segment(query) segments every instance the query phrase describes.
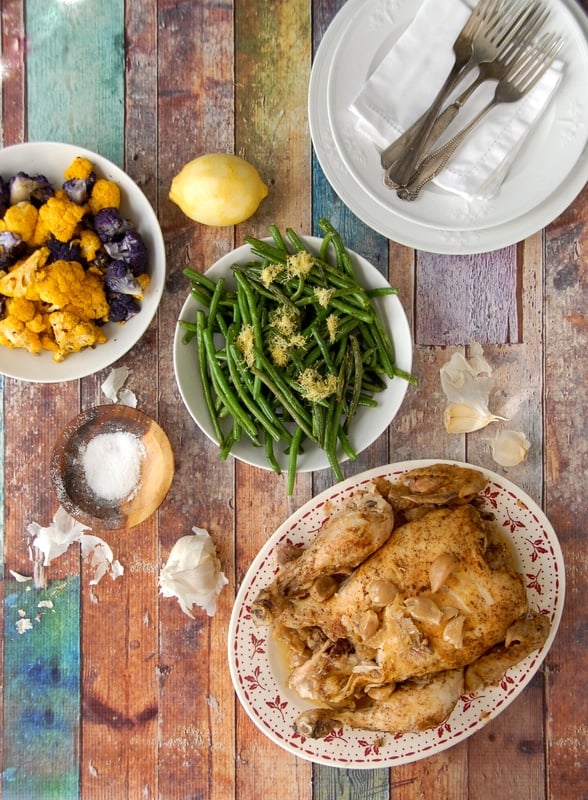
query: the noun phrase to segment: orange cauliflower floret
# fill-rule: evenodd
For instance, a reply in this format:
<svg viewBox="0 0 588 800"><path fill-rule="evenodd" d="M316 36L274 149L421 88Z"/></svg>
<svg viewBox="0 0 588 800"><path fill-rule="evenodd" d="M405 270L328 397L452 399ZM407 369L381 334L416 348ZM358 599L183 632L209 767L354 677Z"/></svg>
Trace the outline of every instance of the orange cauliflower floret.
<svg viewBox="0 0 588 800"><path fill-rule="evenodd" d="M96 214L100 210L106 208L119 208L120 204L120 190L118 186L115 182L104 179L98 179L95 183L90 196L89 203L90 210L92 214Z"/></svg>
<svg viewBox="0 0 588 800"><path fill-rule="evenodd" d="M101 250L102 244L100 239L94 231L87 229L81 231L79 239L82 256L88 262L93 261L96 257L97 253Z"/></svg>
<svg viewBox="0 0 588 800"><path fill-rule="evenodd" d="M81 206L68 199L63 193L57 193L54 197L49 198L45 204L40 207L39 212L39 216L48 229L59 241L68 242L74 238L78 228L79 224L88 209L84 206Z"/></svg>
<svg viewBox="0 0 588 800"><path fill-rule="evenodd" d="M37 208L27 201L23 201L9 207L4 216L4 221L6 229L17 235L19 235L24 242L31 243L37 226L38 214Z"/></svg>
<svg viewBox="0 0 588 800"><path fill-rule="evenodd" d="M12 348L23 348L31 353L36 354L40 352L43 348L41 340L37 332L30 330L24 322L13 316L7 316L0 320L0 344Z"/></svg>
<svg viewBox="0 0 588 800"><path fill-rule="evenodd" d="M64 177L66 181L73 180L85 180L93 173L93 164L86 158L79 156L74 159L74 160L64 172Z"/></svg>
<svg viewBox="0 0 588 800"><path fill-rule="evenodd" d="M10 297L20 297L35 301L40 299L37 286L38 272L45 264L50 254L48 248L43 247L35 250L25 259L18 261L9 271L0 278L0 294Z"/></svg>
<svg viewBox="0 0 588 800"><path fill-rule="evenodd" d="M6 318L10 317L24 323L28 329L36 333L44 332L48 328L46 317L42 310L39 309L38 304L23 297L6 298Z"/></svg>
<svg viewBox="0 0 588 800"><path fill-rule="evenodd" d="M59 362L63 361L68 354L79 351L87 347L105 343L107 339L102 329L89 320L80 319L76 314L69 311L57 311L48 315L57 347L53 357L54 361Z"/></svg>
<svg viewBox="0 0 588 800"><path fill-rule="evenodd" d="M50 310L66 310L72 312L82 319L98 319L107 321L109 310L101 277L96 273L84 270L78 262L58 260L46 266L42 275L39 275L36 286L39 298L50 306Z"/></svg>
<svg viewBox="0 0 588 800"><path fill-rule="evenodd" d="M31 247L39 247L47 243L50 237L50 232L46 224L40 216L38 216L36 225L32 236L28 243Z"/></svg>

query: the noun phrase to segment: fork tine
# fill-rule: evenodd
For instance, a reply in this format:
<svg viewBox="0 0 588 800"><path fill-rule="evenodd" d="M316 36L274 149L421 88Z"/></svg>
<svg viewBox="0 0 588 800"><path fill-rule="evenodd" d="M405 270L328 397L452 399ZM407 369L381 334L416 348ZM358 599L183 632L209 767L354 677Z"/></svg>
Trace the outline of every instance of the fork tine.
<svg viewBox="0 0 588 800"><path fill-rule="evenodd" d="M499 8L503 0L479 0L466 21L460 35L471 36L475 35L483 24L488 20L496 16Z"/></svg>
<svg viewBox="0 0 588 800"><path fill-rule="evenodd" d="M519 0L515 1L498 19L494 20L488 29L487 36L496 46L503 47L513 40L518 36L522 35L528 25L538 18L547 19L549 12L544 10L539 0Z"/></svg>
<svg viewBox="0 0 588 800"><path fill-rule="evenodd" d="M520 58L516 60L510 68L506 76L521 93L526 93L539 81L555 60L563 45L563 41L557 34L546 34Z"/></svg>
<svg viewBox="0 0 588 800"><path fill-rule="evenodd" d="M525 21L516 38L507 41L506 45L501 48L500 58L505 64L509 64L513 58L516 58L523 49L529 47L544 24L549 16L549 10L537 7Z"/></svg>

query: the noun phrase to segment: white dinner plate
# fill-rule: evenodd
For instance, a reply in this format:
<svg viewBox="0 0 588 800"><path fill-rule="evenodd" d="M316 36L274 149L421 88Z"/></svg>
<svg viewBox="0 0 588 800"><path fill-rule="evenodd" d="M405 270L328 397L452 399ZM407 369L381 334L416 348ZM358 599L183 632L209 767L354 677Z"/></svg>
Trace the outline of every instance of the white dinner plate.
<svg viewBox="0 0 588 800"><path fill-rule="evenodd" d="M197 348L194 339L187 345L184 341L185 331L178 323L174 341L174 365L177 384L184 403L191 416L200 428L213 442L218 443L204 400L198 365ZM378 404L375 408L360 407L350 427L349 439L357 455L369 446L389 425L399 410L407 389L407 381L402 378L386 379L386 388L373 396ZM396 366L409 374L412 364L412 338L407 318L397 294L390 294L374 298L374 302L393 342ZM226 278L228 287L235 286L231 265L257 260L252 254L249 245L244 245L222 257L204 274L215 281L222 276ZM366 289L390 287L381 273L363 257L349 250L359 282ZM247 437L242 437L231 449L231 455L244 462L263 469L270 469L263 447L255 447ZM302 472L330 467L328 458L322 449L305 442L304 451L298 456L297 471ZM189 294L178 319L193 322L198 309L203 307ZM282 470L287 471L288 455L276 445L275 456ZM318 253L322 239L318 237L301 237L312 250ZM347 459L340 451L340 462Z"/></svg>
<svg viewBox="0 0 588 800"><path fill-rule="evenodd" d="M565 70L563 80L550 105L529 137L497 195L486 201L470 201L430 184L415 203L403 201L383 185L378 148L365 137L355 131L355 117L348 108L363 84L394 42L411 22L422 1L383 2L376 0L348 0L329 27L318 49L312 69L309 93L309 123L317 158L334 190L357 216L379 233L409 246L434 252L462 254L488 251L517 242L548 224L572 202L588 179L588 101L584 87L588 66L588 22L573 0L550 0L549 29L560 32L565 37Z"/></svg>
<svg viewBox="0 0 588 800"><path fill-rule="evenodd" d="M507 479L491 471L478 467L490 482L481 494L483 509L494 515L496 527L511 539L518 570L524 577L531 609L545 615L552 625L545 645L508 670L500 684L461 697L451 715L442 725L426 731L399 735L385 734L341 726L322 739L308 739L294 732L294 722L299 714L311 706L286 686L285 671L278 647L267 627L257 627L252 618L249 608L260 592L272 582L277 570L277 552L285 542L298 546L309 546L325 517L325 506L335 510L352 494L378 476L396 479L407 471L436 463L459 463L436 460L419 460L378 467L334 485L304 505L278 528L253 561L242 583L233 608L228 637L228 656L231 675L238 698L252 721L273 742L296 756L325 765L349 768L389 767L412 762L445 750L477 732L515 700L539 669L555 637L563 610L565 590L565 572L562 554L556 534L542 511L530 497Z"/></svg>

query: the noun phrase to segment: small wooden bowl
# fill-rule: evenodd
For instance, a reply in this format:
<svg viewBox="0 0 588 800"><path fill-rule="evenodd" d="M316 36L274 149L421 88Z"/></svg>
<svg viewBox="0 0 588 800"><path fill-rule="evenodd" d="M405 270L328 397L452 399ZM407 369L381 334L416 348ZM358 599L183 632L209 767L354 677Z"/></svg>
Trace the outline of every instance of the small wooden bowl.
<svg viewBox="0 0 588 800"><path fill-rule="evenodd" d="M51 465L51 476L60 503L71 516L91 528L123 529L135 526L150 516L162 503L170 487L174 473L174 463L173 452L168 438L165 433L151 417L129 406L114 404L93 407L81 413L66 426L57 441L52 454ZM121 432L131 432L139 439L145 450L141 463L140 477L136 490L129 497L118 502L107 501L96 496L87 485L82 459L83 452L88 443L99 434Z"/></svg>

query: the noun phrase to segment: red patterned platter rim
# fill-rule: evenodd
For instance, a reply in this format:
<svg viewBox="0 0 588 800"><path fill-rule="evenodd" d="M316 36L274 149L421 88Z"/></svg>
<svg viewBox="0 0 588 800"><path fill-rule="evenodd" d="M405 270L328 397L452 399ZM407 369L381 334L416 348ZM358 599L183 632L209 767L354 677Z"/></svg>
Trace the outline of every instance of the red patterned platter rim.
<svg viewBox="0 0 588 800"><path fill-rule="evenodd" d="M241 585L231 617L228 640L229 667L236 694L249 717L268 738L290 753L318 764L347 768L363 769L388 767L409 763L452 747L478 731L516 699L539 669L555 637L563 610L565 590L565 571L561 549L553 527L535 502L507 478L477 466L489 481L482 495L484 508L492 512L500 529L511 538L518 569L524 575L531 608L548 617L551 624L550 634L544 646L507 671L500 685L462 696L455 709L443 725L423 732L398 735L384 734L344 727L334 730L323 739L309 739L296 734L293 725L296 717L309 706L287 687L283 665L269 629L256 626L250 614L250 607L260 591L271 582L276 572L276 549L283 541L305 547L312 540L324 517L326 503L334 509L360 487L380 476L395 479L409 470L437 463L466 464L437 459L401 462L372 469L334 485L305 504L278 528L253 561Z"/></svg>

